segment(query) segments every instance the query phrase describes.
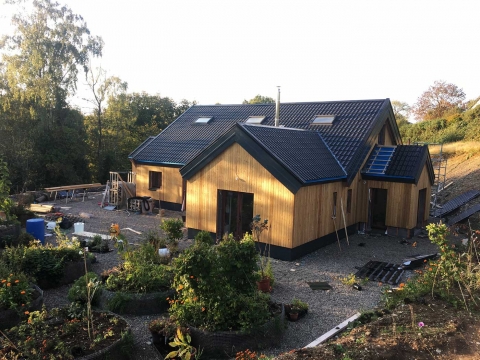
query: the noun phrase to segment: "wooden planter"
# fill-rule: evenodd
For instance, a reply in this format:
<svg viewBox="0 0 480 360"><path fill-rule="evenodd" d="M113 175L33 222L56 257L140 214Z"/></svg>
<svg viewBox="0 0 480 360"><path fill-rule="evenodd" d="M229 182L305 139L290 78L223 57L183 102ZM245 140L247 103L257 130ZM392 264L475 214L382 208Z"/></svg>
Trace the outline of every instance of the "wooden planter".
<svg viewBox="0 0 480 360"><path fill-rule="evenodd" d="M237 352L248 349L253 350L267 347L278 343L279 339L285 330L284 322L285 314L284 306L282 305L281 313L276 315L263 326L248 334L238 331L230 331L210 332L198 329L192 326L188 326L191 336L191 344L196 348L201 347L203 354L217 358L234 357Z"/></svg>
<svg viewBox="0 0 480 360"><path fill-rule="evenodd" d="M21 320L18 312L12 309L8 309L6 310L0 310L0 328L1 330L10 328L17 325ZM36 311L41 310L43 303L44 299L43 292L37 285L32 284L31 286L34 290L34 298L31 303L27 310L30 311Z"/></svg>
<svg viewBox="0 0 480 360"><path fill-rule="evenodd" d="M143 315L160 314L168 310L169 306L168 301L165 299L168 297L172 298L175 292L171 289L161 292L143 293L139 294L135 293L118 292L114 292L104 289L101 294L99 302L99 308L102 309L111 311L118 314ZM112 308L113 303L112 300L116 296L123 296L121 307L116 308Z"/></svg>
<svg viewBox="0 0 480 360"><path fill-rule="evenodd" d="M259 290L265 293L267 293L271 292L270 279L271 278L266 277L261 280L257 282L257 286Z"/></svg>

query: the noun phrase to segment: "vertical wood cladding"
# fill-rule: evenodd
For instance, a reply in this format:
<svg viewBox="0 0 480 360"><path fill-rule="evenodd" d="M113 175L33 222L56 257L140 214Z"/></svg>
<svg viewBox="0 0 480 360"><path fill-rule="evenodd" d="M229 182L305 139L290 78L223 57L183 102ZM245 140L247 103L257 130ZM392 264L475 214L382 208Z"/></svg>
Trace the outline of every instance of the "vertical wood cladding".
<svg viewBox="0 0 480 360"><path fill-rule="evenodd" d="M262 242L268 243L292 249L294 195L259 163L239 145L235 143L214 159L188 181L187 190L187 208L186 227L191 228L216 232L217 210L217 189L254 194L254 215L259 214L263 218L269 219L270 228L262 234Z"/></svg>
<svg viewBox="0 0 480 360"><path fill-rule="evenodd" d="M132 167L132 171L136 172L136 192L137 196L149 196L157 200L158 200L181 204L182 202L182 179L178 167L167 167L139 164L134 164ZM149 171L162 172L162 185L159 189L153 190L149 189Z"/></svg>

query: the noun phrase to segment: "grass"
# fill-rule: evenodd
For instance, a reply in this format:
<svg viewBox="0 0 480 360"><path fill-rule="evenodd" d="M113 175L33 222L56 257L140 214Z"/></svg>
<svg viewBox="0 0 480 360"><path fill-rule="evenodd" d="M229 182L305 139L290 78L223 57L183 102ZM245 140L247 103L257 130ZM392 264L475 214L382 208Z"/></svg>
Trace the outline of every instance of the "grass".
<svg viewBox="0 0 480 360"><path fill-rule="evenodd" d="M448 143L443 145L442 153L447 157L451 156L466 155L470 157L476 154L480 153L480 142L470 141L458 141L460 142ZM437 146L430 146L429 149L431 155L437 155L440 150L440 146L436 145Z"/></svg>

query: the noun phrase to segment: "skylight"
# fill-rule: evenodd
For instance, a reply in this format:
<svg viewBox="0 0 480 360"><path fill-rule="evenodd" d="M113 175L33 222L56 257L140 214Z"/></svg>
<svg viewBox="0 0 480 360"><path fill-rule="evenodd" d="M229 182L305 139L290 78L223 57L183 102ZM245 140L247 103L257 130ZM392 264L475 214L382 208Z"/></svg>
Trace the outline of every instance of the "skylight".
<svg viewBox="0 0 480 360"><path fill-rule="evenodd" d="M385 174L386 170L395 151L395 147L390 147L387 146L375 148L366 165L366 173L371 174L375 174L379 175L381 174Z"/></svg>
<svg viewBox="0 0 480 360"><path fill-rule="evenodd" d="M318 115L317 117L316 115L312 123L314 125L331 125L335 119L337 117L334 115Z"/></svg>
<svg viewBox="0 0 480 360"><path fill-rule="evenodd" d="M248 118L246 122L248 124L255 124L259 125L260 124L264 121L265 117L266 116L252 116Z"/></svg>
<svg viewBox="0 0 480 360"><path fill-rule="evenodd" d="M213 117L202 117L198 118L195 122L195 123L200 124L208 124L212 118Z"/></svg>

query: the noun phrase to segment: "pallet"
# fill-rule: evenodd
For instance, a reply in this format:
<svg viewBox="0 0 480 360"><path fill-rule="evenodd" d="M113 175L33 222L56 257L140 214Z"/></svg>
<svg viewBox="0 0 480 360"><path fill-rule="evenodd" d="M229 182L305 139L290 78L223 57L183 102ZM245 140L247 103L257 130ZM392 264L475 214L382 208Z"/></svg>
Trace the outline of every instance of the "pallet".
<svg viewBox="0 0 480 360"><path fill-rule="evenodd" d="M385 283L392 285L397 285L400 281L404 273L404 271L400 265L386 262L374 261L369 261L368 263L358 270L355 276L359 278L367 278L372 281L375 281Z"/></svg>
<svg viewBox="0 0 480 360"><path fill-rule="evenodd" d="M480 204L477 204L456 216L450 219L449 218L448 225L451 226L469 217L480 210Z"/></svg>

